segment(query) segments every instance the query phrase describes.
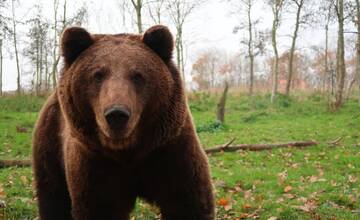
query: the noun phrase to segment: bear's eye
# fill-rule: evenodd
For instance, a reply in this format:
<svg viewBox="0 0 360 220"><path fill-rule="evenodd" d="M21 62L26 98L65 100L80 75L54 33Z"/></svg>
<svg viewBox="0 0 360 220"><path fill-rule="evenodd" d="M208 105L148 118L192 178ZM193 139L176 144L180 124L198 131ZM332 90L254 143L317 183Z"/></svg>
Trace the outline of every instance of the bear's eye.
<svg viewBox="0 0 360 220"><path fill-rule="evenodd" d="M100 71L96 71L98 72L95 72L94 76L93 76L95 81L99 83L102 82L105 77L105 76L104 72Z"/></svg>
<svg viewBox="0 0 360 220"><path fill-rule="evenodd" d="M137 72L133 73L131 76L131 80L137 85L143 85L145 83L145 79L141 73Z"/></svg>

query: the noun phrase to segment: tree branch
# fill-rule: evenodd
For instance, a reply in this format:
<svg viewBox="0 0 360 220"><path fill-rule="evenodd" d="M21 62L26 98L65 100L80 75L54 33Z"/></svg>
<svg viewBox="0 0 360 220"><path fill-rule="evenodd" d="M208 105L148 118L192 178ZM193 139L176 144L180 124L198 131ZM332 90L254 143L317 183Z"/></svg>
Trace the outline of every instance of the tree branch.
<svg viewBox="0 0 360 220"><path fill-rule="evenodd" d="M306 147L316 145L319 143L313 140L309 140L311 141L298 141L285 143L265 144L250 144L230 145L221 145L206 149L205 152L208 154L219 152L231 152L239 150L259 151L264 150L269 150L278 148L295 147Z"/></svg>

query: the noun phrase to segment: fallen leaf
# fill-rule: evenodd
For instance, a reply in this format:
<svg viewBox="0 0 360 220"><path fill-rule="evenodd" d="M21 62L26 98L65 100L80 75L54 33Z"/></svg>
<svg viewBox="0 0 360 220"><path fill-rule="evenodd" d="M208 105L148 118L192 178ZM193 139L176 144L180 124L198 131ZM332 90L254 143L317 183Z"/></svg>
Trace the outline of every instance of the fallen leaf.
<svg viewBox="0 0 360 220"><path fill-rule="evenodd" d="M229 203L228 205L225 205L224 208L225 211L228 211L232 209L232 207Z"/></svg>
<svg viewBox="0 0 360 220"><path fill-rule="evenodd" d="M350 175L348 176L348 180L350 183L354 183L357 182L357 177Z"/></svg>
<svg viewBox="0 0 360 220"><path fill-rule="evenodd" d="M20 179L23 184L26 185L28 184L28 180L26 176L20 176Z"/></svg>
<svg viewBox="0 0 360 220"><path fill-rule="evenodd" d="M6 196L6 195L3 188L2 184L0 184L0 199L4 199Z"/></svg>
<svg viewBox="0 0 360 220"><path fill-rule="evenodd" d="M25 133L29 130L28 129L24 127L16 126L16 131L19 133Z"/></svg>
<svg viewBox="0 0 360 220"><path fill-rule="evenodd" d="M297 206L295 207L301 210L306 212L310 212L314 211L317 207L316 202L313 200L307 200L304 205L300 206Z"/></svg>
<svg viewBox="0 0 360 220"><path fill-rule="evenodd" d="M247 213L241 213L240 215L240 219L245 219L249 217L249 214Z"/></svg>
<svg viewBox="0 0 360 220"><path fill-rule="evenodd" d="M284 188L284 192L287 193L291 191L292 189L292 187L291 186L287 186Z"/></svg>
<svg viewBox="0 0 360 220"><path fill-rule="evenodd" d="M278 184L281 185L284 183L287 178L288 174L287 170L284 171L279 173L278 174Z"/></svg>
<svg viewBox="0 0 360 220"><path fill-rule="evenodd" d="M283 195L285 198L290 199L294 199L295 197L293 194L287 193Z"/></svg>
<svg viewBox="0 0 360 220"><path fill-rule="evenodd" d="M218 204L222 206L227 206L229 203L227 199L226 198L222 198L218 200Z"/></svg>
<svg viewBox="0 0 360 220"><path fill-rule="evenodd" d="M244 191L244 199L248 199L252 197L252 193L251 190L246 190L248 191Z"/></svg>
<svg viewBox="0 0 360 220"><path fill-rule="evenodd" d="M250 209L252 206L250 204L246 203L243 205L243 209Z"/></svg>

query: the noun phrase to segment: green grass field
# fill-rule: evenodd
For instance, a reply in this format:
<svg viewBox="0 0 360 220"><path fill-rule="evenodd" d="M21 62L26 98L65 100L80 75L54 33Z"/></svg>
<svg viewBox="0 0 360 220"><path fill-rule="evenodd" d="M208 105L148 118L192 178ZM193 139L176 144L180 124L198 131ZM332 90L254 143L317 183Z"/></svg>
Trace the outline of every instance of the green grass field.
<svg viewBox="0 0 360 220"><path fill-rule="evenodd" d="M214 154L209 157L216 194L217 212L218 219L360 219L360 147L355 145L360 144L360 110L355 100L349 100L338 113L330 112L326 101L318 95L298 95L293 98L280 97L275 105L270 105L268 95L248 97L239 95L230 95L227 104L226 124L222 125L215 122L215 112L217 96L204 93L190 94L189 103L201 142L206 147L223 144L236 137L235 143L262 143L285 142L297 140L317 140L319 145L302 149L283 148L271 151L253 152L244 151ZM0 159L29 158L31 151L31 135L33 126L44 98L25 97L0 97ZM0 169L0 200L6 203L6 208L0 208L0 219L34 219L37 215L31 168L13 168ZM158 212L156 208L139 201L133 215L135 219L155 219ZM327 143L340 137L343 138L335 147Z"/></svg>

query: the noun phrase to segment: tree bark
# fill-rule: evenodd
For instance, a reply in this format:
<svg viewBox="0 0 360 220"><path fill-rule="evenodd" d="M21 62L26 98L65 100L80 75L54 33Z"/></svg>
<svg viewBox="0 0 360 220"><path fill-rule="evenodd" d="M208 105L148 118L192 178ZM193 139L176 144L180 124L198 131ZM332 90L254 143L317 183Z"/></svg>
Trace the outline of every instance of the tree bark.
<svg viewBox="0 0 360 220"><path fill-rule="evenodd" d="M327 18L327 22L325 26L325 58L324 63L325 67L324 80L323 78L325 86L324 87L324 91L325 91L328 77L331 78L329 77L330 71L329 73L328 56L328 45L329 39L328 41L329 37L328 38L329 25L330 15L328 15L329 17Z"/></svg>
<svg viewBox="0 0 360 220"><path fill-rule="evenodd" d="M138 33L141 34L143 33L142 22L142 14L141 12L143 4L142 0L131 0L132 3L136 13L137 23Z"/></svg>
<svg viewBox="0 0 360 220"><path fill-rule="evenodd" d="M220 99L217 105L217 121L224 123L225 115L225 108L227 96L228 90L228 82L225 82L225 85L224 90Z"/></svg>
<svg viewBox="0 0 360 220"><path fill-rule="evenodd" d="M20 167L24 167L31 166L31 160L30 160L24 159L26 160L0 160L0 168L4 168L16 166Z"/></svg>
<svg viewBox="0 0 360 220"><path fill-rule="evenodd" d="M16 22L15 10L14 1L16 0L12 0L12 13L13 31L13 39L15 55L16 62L17 74L17 95L20 95L21 91L21 82L20 75L21 77L20 69L19 58L17 45Z"/></svg>
<svg viewBox="0 0 360 220"><path fill-rule="evenodd" d="M292 1L297 5L297 13L296 18L295 29L292 38L292 42L289 55L288 73L288 77L286 85L286 95L289 95L292 81L293 75L293 62L296 45L297 35L298 37L298 32L300 24L301 12L304 2L304 0L300 0L299 2L296 0Z"/></svg>
<svg viewBox="0 0 360 220"><path fill-rule="evenodd" d="M338 0L337 8L338 22L338 39L337 60L337 81L335 101L334 106L334 110L339 110L343 103L343 95L345 80L346 72L345 61L344 40L344 7L343 0Z"/></svg>
<svg viewBox="0 0 360 220"><path fill-rule="evenodd" d="M2 87L3 81L2 82L3 64L3 54L2 50L3 46L3 39L0 39L0 96L2 96L3 91Z"/></svg>
<svg viewBox="0 0 360 220"><path fill-rule="evenodd" d="M250 96L253 95L254 79L254 63L253 44L253 36L251 14L252 4L251 0L249 0L248 5L247 13L248 19L248 32L249 36L248 46L248 50L250 62L250 77L249 94Z"/></svg>
<svg viewBox="0 0 360 220"><path fill-rule="evenodd" d="M357 12L357 33L357 62L356 69L358 78L358 87L359 89L358 103L360 107L360 0L356 0Z"/></svg>
<svg viewBox="0 0 360 220"><path fill-rule="evenodd" d="M55 0L53 1L54 17L54 34L53 39L54 37L53 48L53 62L51 74L52 79L52 83L53 89L55 89L57 84L57 79L56 75L57 69L57 49L57 21L58 23L57 17L59 2L59 0Z"/></svg>
<svg viewBox="0 0 360 220"><path fill-rule="evenodd" d="M272 84L273 82L271 98L271 103L274 103L275 101L278 88L278 84L279 66L279 58L277 46L277 30L279 25L279 21L280 11L282 7L282 1L275 1L272 6L273 13L274 17L272 28L272 44L274 52L275 58L274 57L273 71L273 75Z"/></svg>

